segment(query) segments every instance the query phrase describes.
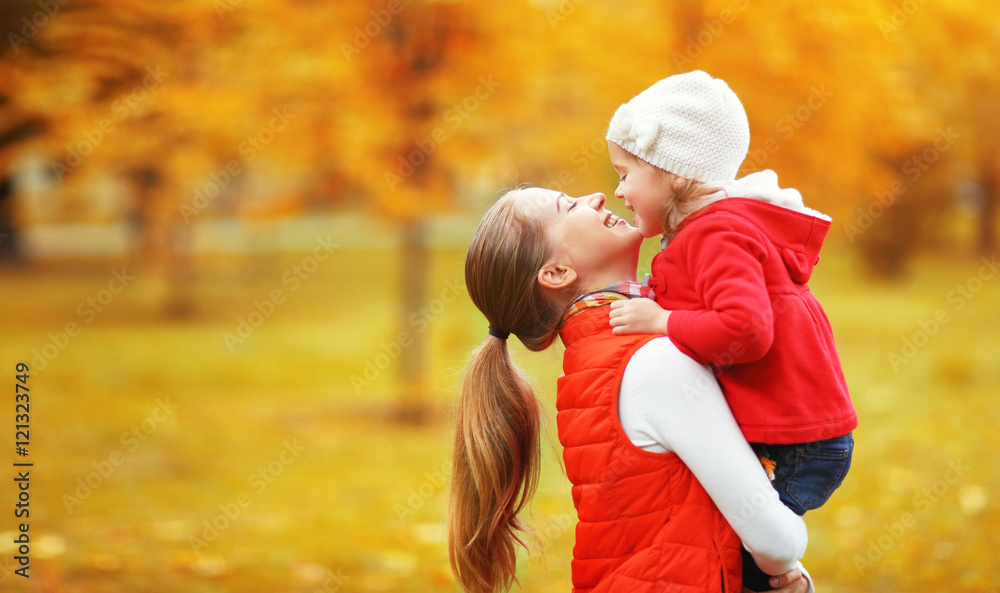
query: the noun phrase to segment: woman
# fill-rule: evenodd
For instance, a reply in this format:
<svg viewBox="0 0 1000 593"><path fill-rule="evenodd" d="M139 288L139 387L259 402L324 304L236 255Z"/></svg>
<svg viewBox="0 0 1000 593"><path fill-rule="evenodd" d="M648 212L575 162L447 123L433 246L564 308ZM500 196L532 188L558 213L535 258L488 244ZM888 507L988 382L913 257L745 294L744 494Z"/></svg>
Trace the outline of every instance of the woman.
<svg viewBox="0 0 1000 593"><path fill-rule="evenodd" d="M504 590L513 582L517 547L528 530L517 515L535 493L539 462L538 403L533 391L511 360L506 343L509 331L532 351L544 350L560 334L567 347L557 397L559 436L579 518L573 564L574 591L695 591L736 593L740 590L740 540L768 574L782 574L770 583L788 592L812 589L797 563L807 543L804 522L780 503L763 470L740 433L710 372L679 353L665 336L613 336L608 320L609 302L641 295L646 289L635 283L641 234L604 208L603 194L574 198L537 187L510 191L486 213L466 256L466 281L470 296L489 321L489 336L472 355L463 385L457 420L449 517L449 548L453 570L464 588L477 593Z"/></svg>

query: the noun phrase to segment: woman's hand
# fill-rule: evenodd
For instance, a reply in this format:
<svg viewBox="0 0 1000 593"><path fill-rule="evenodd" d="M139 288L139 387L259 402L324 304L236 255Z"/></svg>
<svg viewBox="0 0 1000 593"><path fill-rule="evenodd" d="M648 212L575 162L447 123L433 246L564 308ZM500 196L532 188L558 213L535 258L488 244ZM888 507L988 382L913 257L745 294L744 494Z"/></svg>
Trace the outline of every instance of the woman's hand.
<svg viewBox="0 0 1000 593"><path fill-rule="evenodd" d="M772 592L779 593L806 593L811 589L809 579L803 577L803 573L797 567L781 575L771 577L769 583L772 588Z"/></svg>
<svg viewBox="0 0 1000 593"><path fill-rule="evenodd" d="M797 567L781 575L770 577L769 584L774 588L768 592L764 593L807 593L814 590L810 586L810 580L804 577L803 573ZM756 593L749 589L744 587L741 593Z"/></svg>
<svg viewBox="0 0 1000 593"><path fill-rule="evenodd" d="M616 301L611 303L610 322L614 335L643 334L667 334L668 319L670 312L663 309L652 300L643 298L636 298L628 300Z"/></svg>

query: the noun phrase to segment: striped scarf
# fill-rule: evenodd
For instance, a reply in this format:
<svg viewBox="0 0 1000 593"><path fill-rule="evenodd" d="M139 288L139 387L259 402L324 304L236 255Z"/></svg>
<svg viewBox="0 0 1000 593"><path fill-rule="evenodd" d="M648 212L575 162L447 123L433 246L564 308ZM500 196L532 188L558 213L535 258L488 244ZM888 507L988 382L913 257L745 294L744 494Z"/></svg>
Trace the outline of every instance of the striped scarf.
<svg viewBox="0 0 1000 593"><path fill-rule="evenodd" d="M655 294L651 288L640 283L627 281L608 285L587 292L576 299L562 319L562 325L566 324L571 318L592 307L604 306L618 300L627 300L633 298L649 298L655 300Z"/></svg>

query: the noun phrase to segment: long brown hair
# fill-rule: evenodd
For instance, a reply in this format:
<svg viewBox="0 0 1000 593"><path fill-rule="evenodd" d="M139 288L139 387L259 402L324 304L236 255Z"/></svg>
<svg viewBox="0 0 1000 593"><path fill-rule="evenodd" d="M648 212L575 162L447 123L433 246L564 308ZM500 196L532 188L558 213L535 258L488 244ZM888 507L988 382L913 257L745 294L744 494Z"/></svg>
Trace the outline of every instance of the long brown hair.
<svg viewBox="0 0 1000 593"><path fill-rule="evenodd" d="M533 534L517 515L529 502L537 488L540 460L539 402L531 386L513 362L505 340L489 335L472 354L465 373L457 414L448 522L449 552L452 569L462 587L473 593L489 593L508 589L515 580L516 546L527 547L524 536ZM551 253L543 228L539 222L519 211L515 198L522 189L509 191L487 212L477 230L466 257L465 274L469 295L492 327L512 333L531 351L542 351L554 341L565 304L543 294L535 278Z"/></svg>

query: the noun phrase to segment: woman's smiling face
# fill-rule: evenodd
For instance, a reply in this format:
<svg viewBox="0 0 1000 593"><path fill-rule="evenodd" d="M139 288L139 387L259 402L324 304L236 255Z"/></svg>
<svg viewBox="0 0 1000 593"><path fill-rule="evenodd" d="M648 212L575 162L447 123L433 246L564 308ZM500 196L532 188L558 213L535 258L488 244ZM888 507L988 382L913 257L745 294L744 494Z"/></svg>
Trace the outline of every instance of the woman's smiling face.
<svg viewBox="0 0 1000 593"><path fill-rule="evenodd" d="M609 283L635 279L642 236L637 229L604 208L606 199L602 192L580 197L570 197L563 193L539 188L529 188L522 191L519 199L526 212L533 212L541 221L546 230L548 240L552 250L551 258L564 261L574 269L579 276L581 288L586 289Z"/></svg>

